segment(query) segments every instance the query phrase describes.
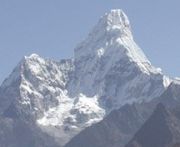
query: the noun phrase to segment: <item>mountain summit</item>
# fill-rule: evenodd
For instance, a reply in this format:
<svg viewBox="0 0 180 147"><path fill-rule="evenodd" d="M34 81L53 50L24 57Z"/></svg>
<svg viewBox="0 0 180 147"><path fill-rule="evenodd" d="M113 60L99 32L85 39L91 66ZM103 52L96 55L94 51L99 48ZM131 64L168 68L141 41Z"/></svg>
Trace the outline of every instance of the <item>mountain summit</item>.
<svg viewBox="0 0 180 147"><path fill-rule="evenodd" d="M31 120L46 133L54 138L62 145L66 144L71 138L87 127L102 120L106 116L114 109L118 109L127 104L131 104L135 102L140 103L151 100L161 95L169 85L171 80L158 69L151 65L151 64L142 51L134 41L132 35L130 24L128 19L122 10L112 10L102 17L85 40L76 47L74 51L74 58L62 60L58 62L49 59L45 59L35 54L24 58L4 82L0 88L0 114L7 117L12 117L12 114L16 114L16 119L22 118L25 120ZM13 107L13 112L9 110Z"/></svg>
<svg viewBox="0 0 180 147"><path fill-rule="evenodd" d="M75 59L81 57L85 56L87 54L93 53L99 58L107 54L109 54L113 52L118 53L119 58L126 55L129 56L130 60L140 62L145 62L150 63L142 51L136 44L133 39L133 36L131 30L130 23L127 16L126 15L122 10L118 9L116 10L112 10L104 15L95 26L85 41L80 44L75 50Z"/></svg>
<svg viewBox="0 0 180 147"><path fill-rule="evenodd" d="M122 10L111 10L110 12L105 14L99 21L95 26L92 31L84 41L75 48L74 66L75 66L73 77L71 82L70 87L71 94L75 94L82 93L90 97L98 95L104 99L108 98L108 104L111 105L110 102L117 104L118 106L130 101L132 102L137 96L140 101L145 98L147 100L156 96L163 91L163 87L167 87L169 83L167 77L163 75L159 69L152 66L150 62L138 46L133 39L128 18L127 17ZM156 89L153 90L153 81L155 82L160 81L154 85L160 85ZM146 95L149 88L152 88L151 95L148 96ZM130 94L132 90L136 90L132 93L136 94L136 96Z"/></svg>
<svg viewBox="0 0 180 147"><path fill-rule="evenodd" d="M94 31L99 31L99 32L104 31L105 34L105 32L109 32L118 31L121 35L125 35L131 37L132 37L131 30L130 22L129 22L128 18L124 12L121 10L119 9L115 10L117 9L113 10L112 10L108 13L107 13L103 16L101 18L98 23L94 28ZM98 32L94 32L96 33ZM102 29L99 29L100 28Z"/></svg>

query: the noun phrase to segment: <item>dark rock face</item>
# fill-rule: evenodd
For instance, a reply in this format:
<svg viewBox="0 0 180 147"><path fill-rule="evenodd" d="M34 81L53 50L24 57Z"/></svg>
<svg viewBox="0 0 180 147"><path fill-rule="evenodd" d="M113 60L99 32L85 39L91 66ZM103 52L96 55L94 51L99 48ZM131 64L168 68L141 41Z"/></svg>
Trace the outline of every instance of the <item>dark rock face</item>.
<svg viewBox="0 0 180 147"><path fill-rule="evenodd" d="M172 146L174 147L180 147L180 143L177 143Z"/></svg>
<svg viewBox="0 0 180 147"><path fill-rule="evenodd" d="M180 120L171 112L166 110L165 106L161 104L158 104L155 110L151 116L145 123L141 128L135 135L133 139L125 146L128 147L166 147L173 146L174 143L175 147L177 144L176 144L180 139Z"/></svg>
<svg viewBox="0 0 180 147"><path fill-rule="evenodd" d="M71 140L65 147L115 147L124 146L130 139L133 133L134 135L137 130L138 130L150 114L148 110L143 108L139 104L138 106L134 104L135 105L126 105L121 108L122 109L116 110L114 111L107 116L103 121L88 128L83 131L78 135ZM142 111L142 109L144 110L146 111Z"/></svg>
<svg viewBox="0 0 180 147"><path fill-rule="evenodd" d="M54 139L50 137L46 134L41 131L35 124L20 120L21 119L3 118L0 118L0 146L3 147L60 147L55 143Z"/></svg>
<svg viewBox="0 0 180 147"><path fill-rule="evenodd" d="M92 147L90 146L97 147L122 147L130 141L138 130L140 129L145 122L151 115L153 112L153 119L149 119L150 123L151 124L146 127L150 134L150 138L154 138L155 142L150 142L146 135L142 129L142 139L144 144L149 142L150 147L156 144L160 144L162 146L168 142L172 141L171 130L168 126L169 121L166 122L166 117L171 119L172 114L172 124L173 121L177 122L180 117L180 108L179 110L180 102L180 96L178 93L180 86L174 83L172 83L166 91L159 97L149 102L145 103L129 105L125 105L120 110L116 110L111 113L103 120L99 123L92 126L88 128L83 131L78 135L71 140L65 147L87 147L85 146ZM139 147L140 145L136 139L133 143L133 145ZM153 129L158 130L157 132L162 133L158 135L157 133L153 134ZM166 108L171 111L171 113L166 111ZM175 138L178 138L178 135L175 135ZM160 103L162 103L161 105L155 106ZM178 134L177 132L173 134ZM177 126L179 125L176 123ZM177 140L178 143L178 139Z"/></svg>
<svg viewBox="0 0 180 147"><path fill-rule="evenodd" d="M165 92L158 98L153 100L152 103L157 103L155 104L162 103L167 107L165 108L172 109L179 107L180 103L180 84L175 82L172 82Z"/></svg>

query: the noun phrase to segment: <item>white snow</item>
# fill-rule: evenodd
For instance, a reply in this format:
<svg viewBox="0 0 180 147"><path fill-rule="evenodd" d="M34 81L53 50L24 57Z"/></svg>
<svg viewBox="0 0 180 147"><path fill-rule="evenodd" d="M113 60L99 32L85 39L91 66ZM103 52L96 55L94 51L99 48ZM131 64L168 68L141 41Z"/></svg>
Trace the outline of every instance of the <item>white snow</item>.
<svg viewBox="0 0 180 147"><path fill-rule="evenodd" d="M166 76L163 77L163 81L164 87L166 87L167 88L171 83L173 80Z"/></svg>
<svg viewBox="0 0 180 147"><path fill-rule="evenodd" d="M118 108L127 103L141 102L145 100L148 101L160 95L167 88L170 83L170 79L162 74L162 71L158 68L153 67L150 62L135 42L134 42L129 21L127 17L122 10L113 10L109 13L105 14L100 20L89 35L87 39L82 42L75 50L75 60L74 58L75 65L73 73L74 79L68 83L67 91L67 95L64 96L66 101L67 102L61 101L59 106L51 109L45 113L44 117L38 120L38 123L45 126L52 125L67 125L67 119L70 128L74 127L78 128L79 124L82 127L90 125L101 120L108 113L112 110ZM111 101L113 106L110 109L100 104L100 98L104 96ZM123 80L122 86L118 87L118 80ZM115 81L107 78L112 74ZM156 81L160 81L156 83L157 87L151 87ZM116 71L116 66L122 67ZM105 99L104 99L103 103L107 103ZM116 64L120 61L119 65ZM124 69L124 71L120 70Z"/></svg>
<svg viewBox="0 0 180 147"><path fill-rule="evenodd" d="M101 48L97 50L97 53L99 57L102 57L103 56L105 51L104 48Z"/></svg>
<svg viewBox="0 0 180 147"><path fill-rule="evenodd" d="M91 98L86 96L82 94L81 94L77 97L79 98L71 99L67 97L63 100L65 101L61 101L59 106L58 107L50 108L46 113L45 111L44 117L36 121L41 125L46 126L52 125L50 126L61 126L65 124L68 119L70 121L68 122L76 126L73 127L77 127L76 124L79 121L78 118L80 116L82 120L84 116L89 118L82 121L84 121L82 125L87 126L91 125L91 124L99 121L104 117L105 113L104 109L100 108L98 102L98 97L95 97L97 96ZM77 112L75 113L71 113L72 111Z"/></svg>
<svg viewBox="0 0 180 147"><path fill-rule="evenodd" d="M47 112L44 113L44 117L38 120L37 119L38 124L45 126L62 126L64 122L63 122L67 117L71 117L68 115L70 115L69 113L73 105L72 101L67 98L67 100L66 101L62 101L61 104L57 107L50 108Z"/></svg>
<svg viewBox="0 0 180 147"><path fill-rule="evenodd" d="M103 119L111 110L119 108L125 104L136 102L148 101L162 94L172 81L168 77L163 75L162 71L152 66L150 62L135 42L134 43L129 20L122 10L112 10L103 16L86 39L75 48L75 55L73 60L63 60L59 62L41 58L38 54L33 54L28 57L25 57L23 60L0 88L9 89L3 94L6 95L12 94L13 99L17 99L18 103L25 105L29 105L33 112L31 112L43 117L37 117L37 122L40 126L44 126L45 132L48 127L54 127L57 131L62 130L67 127L71 130L63 131L67 136L72 136L86 127ZM20 84L14 82L21 78ZM16 90L19 86L19 91ZM27 111L25 108L23 111Z"/></svg>

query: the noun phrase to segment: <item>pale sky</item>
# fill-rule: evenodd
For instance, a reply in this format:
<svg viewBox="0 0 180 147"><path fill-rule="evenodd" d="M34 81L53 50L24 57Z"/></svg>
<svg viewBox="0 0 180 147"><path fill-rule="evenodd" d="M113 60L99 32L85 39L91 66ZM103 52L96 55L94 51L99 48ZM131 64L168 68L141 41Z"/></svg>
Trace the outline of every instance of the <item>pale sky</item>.
<svg viewBox="0 0 180 147"><path fill-rule="evenodd" d="M179 46L180 38L180 0L0 0L0 70L1 68L0 77L0 83L8 76L24 55L29 55L32 53L36 53L43 57L59 60L63 58L69 58L73 56L73 50L77 44L86 37L88 33L97 22L99 18L111 9L119 8L125 11L130 20L135 40L145 53L154 66L161 67L165 74L172 76L180 76L180 50Z"/></svg>

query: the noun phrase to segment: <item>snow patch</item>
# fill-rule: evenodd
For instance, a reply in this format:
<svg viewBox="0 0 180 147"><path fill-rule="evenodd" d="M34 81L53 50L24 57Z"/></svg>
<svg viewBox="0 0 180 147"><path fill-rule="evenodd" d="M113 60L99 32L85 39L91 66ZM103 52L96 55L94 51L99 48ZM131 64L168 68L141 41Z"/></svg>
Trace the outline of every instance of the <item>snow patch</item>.
<svg viewBox="0 0 180 147"><path fill-rule="evenodd" d="M104 55L105 51L104 48L101 48L97 50L97 54L99 58Z"/></svg>

